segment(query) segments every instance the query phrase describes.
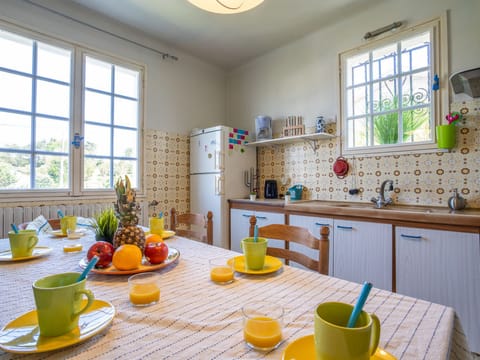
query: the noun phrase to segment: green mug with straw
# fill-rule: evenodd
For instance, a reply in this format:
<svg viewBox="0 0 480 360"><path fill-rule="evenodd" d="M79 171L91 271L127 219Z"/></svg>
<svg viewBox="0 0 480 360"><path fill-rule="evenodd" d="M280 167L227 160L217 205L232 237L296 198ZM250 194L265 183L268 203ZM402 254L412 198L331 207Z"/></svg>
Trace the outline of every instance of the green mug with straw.
<svg viewBox="0 0 480 360"><path fill-rule="evenodd" d="M266 238L258 237L249 237L242 239L241 244L245 260L245 266L247 270L262 270L264 267L266 253L268 240Z"/></svg>

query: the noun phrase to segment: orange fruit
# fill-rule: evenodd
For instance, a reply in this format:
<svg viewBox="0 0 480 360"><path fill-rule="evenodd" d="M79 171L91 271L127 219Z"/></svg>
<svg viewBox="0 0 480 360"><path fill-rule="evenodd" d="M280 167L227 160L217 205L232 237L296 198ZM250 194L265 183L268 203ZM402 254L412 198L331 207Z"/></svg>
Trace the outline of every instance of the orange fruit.
<svg viewBox="0 0 480 360"><path fill-rule="evenodd" d="M150 234L146 236L145 241L145 246L150 243L156 243L163 242L163 238L161 235L155 234Z"/></svg>
<svg viewBox="0 0 480 360"><path fill-rule="evenodd" d="M142 252L138 246L130 244L122 245L116 249L113 255L112 262L116 269L121 270L133 270L139 268L141 264L143 255Z"/></svg>

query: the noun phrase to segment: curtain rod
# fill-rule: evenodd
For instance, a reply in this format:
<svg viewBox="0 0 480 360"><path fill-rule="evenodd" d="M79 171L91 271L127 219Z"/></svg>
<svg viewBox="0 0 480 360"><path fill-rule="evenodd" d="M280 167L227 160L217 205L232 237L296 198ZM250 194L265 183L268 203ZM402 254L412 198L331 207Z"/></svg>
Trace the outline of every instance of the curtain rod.
<svg viewBox="0 0 480 360"><path fill-rule="evenodd" d="M395 22L391 24L380 28L370 32L368 32L364 35L364 39L366 40L384 33L402 26L403 23L400 20L399 22Z"/></svg>
<svg viewBox="0 0 480 360"><path fill-rule="evenodd" d="M169 53L163 52L151 47L135 41L119 35L85 22L72 17L68 15L34 2L30 0L22 0L32 5L47 11L65 18L98 31L99 31L114 37L149 50L159 54L162 56L162 59L171 59L177 61L178 57Z"/></svg>

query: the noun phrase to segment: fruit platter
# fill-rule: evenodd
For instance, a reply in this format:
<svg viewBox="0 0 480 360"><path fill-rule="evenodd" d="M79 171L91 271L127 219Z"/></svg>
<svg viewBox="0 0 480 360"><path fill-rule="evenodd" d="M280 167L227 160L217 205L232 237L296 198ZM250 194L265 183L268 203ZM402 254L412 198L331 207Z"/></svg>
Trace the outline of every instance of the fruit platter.
<svg viewBox="0 0 480 360"><path fill-rule="evenodd" d="M172 247L168 247L166 257L161 261L156 263L152 258L145 255L141 256L139 261L136 266L131 265L131 268L125 268L117 264L122 269L118 269L111 260L108 260L109 257L108 252L104 254L103 249L99 256L100 260L96 264L100 263L100 267L96 267L91 270L92 273L111 275L127 275L152 271L166 267L176 262L180 256L180 252L176 249ZM80 260L79 267L83 269L89 264L89 255L86 257ZM92 254L92 247L102 245L97 242L88 250ZM156 245L151 245L146 248L154 248ZM164 256L160 253L158 260ZM150 262L148 259L149 259L155 263ZM158 250L162 252L166 250ZM112 255L109 259L113 259Z"/></svg>
<svg viewBox="0 0 480 360"><path fill-rule="evenodd" d="M151 271L163 268L176 262L180 255L177 249L169 247L164 241L162 236L155 234L146 234L141 226L138 226L138 213L140 209L135 202L136 192L132 187L129 179L127 175L124 180L120 178L115 185L117 200L114 204L114 213L120 223L114 234L112 242L106 241L97 241L88 249L86 257L79 261L79 266L84 270L95 255L99 258L91 272L93 273L113 275L127 275Z"/></svg>

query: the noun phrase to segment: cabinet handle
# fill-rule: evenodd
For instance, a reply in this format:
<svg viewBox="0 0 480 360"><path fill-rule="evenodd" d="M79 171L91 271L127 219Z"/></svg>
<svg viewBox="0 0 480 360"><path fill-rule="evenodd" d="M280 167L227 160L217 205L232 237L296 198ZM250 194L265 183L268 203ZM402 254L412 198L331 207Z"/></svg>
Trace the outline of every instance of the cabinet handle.
<svg viewBox="0 0 480 360"><path fill-rule="evenodd" d="M315 225L318 226L329 226L331 225L327 223L323 223L315 222Z"/></svg>
<svg viewBox="0 0 480 360"><path fill-rule="evenodd" d="M400 234L401 237L411 239L422 239L422 236L421 235L417 236L414 235Z"/></svg>
<svg viewBox="0 0 480 360"><path fill-rule="evenodd" d="M256 216L257 220L258 219L265 220L268 218L265 216ZM254 214L242 214L243 217L247 217L250 218L251 216L255 216Z"/></svg>
<svg viewBox="0 0 480 360"><path fill-rule="evenodd" d="M340 229L349 230L353 230L353 227L351 226L345 226L337 225L337 228Z"/></svg>
<svg viewBox="0 0 480 360"><path fill-rule="evenodd" d="M254 214L242 214L243 217L246 217L251 218L249 217L254 216Z"/></svg>

